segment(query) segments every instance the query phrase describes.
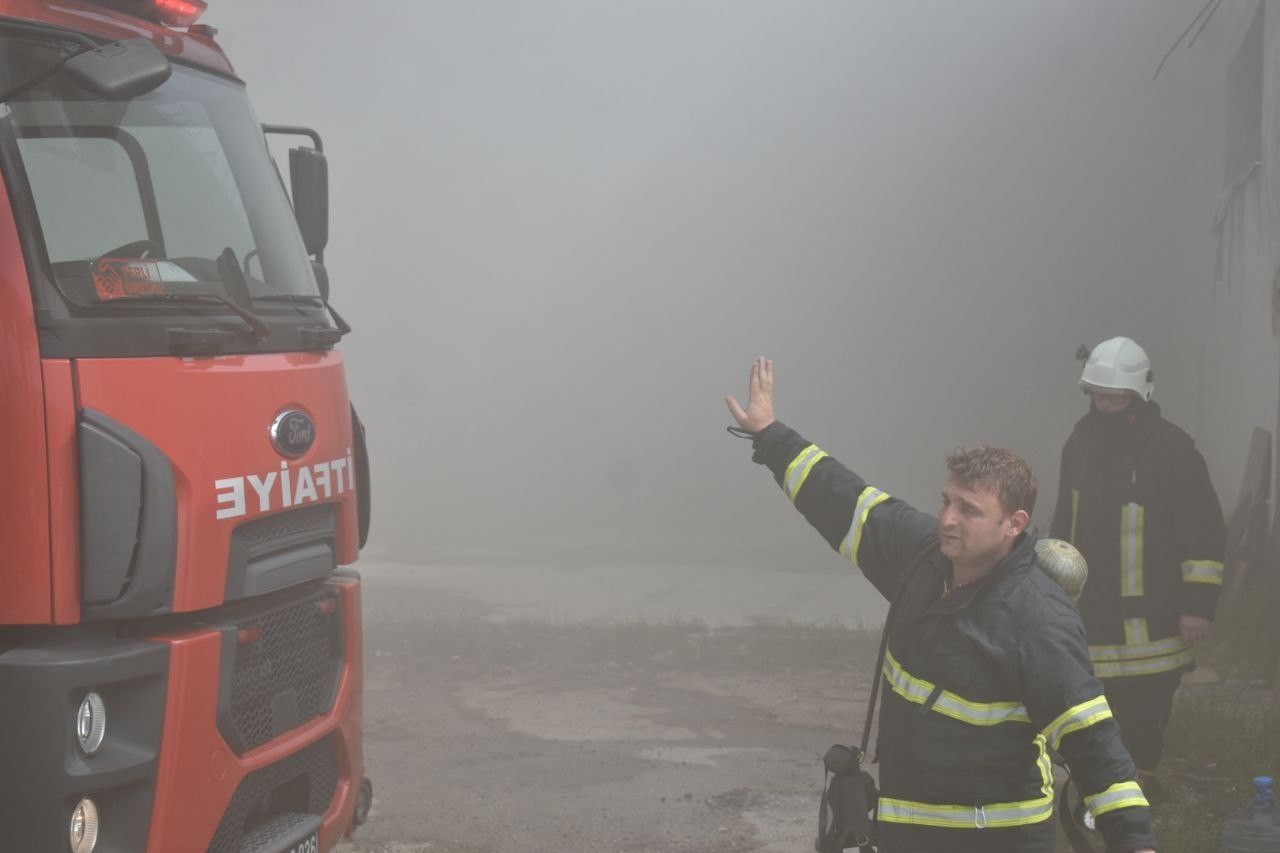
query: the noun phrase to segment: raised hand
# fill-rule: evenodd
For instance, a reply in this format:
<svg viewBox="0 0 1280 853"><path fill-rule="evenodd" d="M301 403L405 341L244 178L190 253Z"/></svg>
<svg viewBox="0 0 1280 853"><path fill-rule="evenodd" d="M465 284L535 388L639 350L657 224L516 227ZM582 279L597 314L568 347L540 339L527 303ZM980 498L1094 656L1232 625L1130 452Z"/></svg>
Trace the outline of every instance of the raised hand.
<svg viewBox="0 0 1280 853"><path fill-rule="evenodd" d="M758 433L774 422L773 395L773 361L760 356L755 360L750 371L748 404L745 410L732 395L726 395L725 400L730 412L741 428L753 433Z"/></svg>

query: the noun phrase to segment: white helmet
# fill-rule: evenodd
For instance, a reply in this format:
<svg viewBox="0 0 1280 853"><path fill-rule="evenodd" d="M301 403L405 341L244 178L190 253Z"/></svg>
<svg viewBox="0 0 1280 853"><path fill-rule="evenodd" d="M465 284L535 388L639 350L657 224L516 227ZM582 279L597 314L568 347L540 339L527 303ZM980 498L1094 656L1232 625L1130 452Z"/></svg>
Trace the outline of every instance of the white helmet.
<svg viewBox="0 0 1280 853"><path fill-rule="evenodd" d="M1114 337L1097 345L1089 354L1079 382L1080 386L1087 391L1133 391L1141 400L1150 401L1153 390L1153 374L1148 356L1141 346L1128 337Z"/></svg>

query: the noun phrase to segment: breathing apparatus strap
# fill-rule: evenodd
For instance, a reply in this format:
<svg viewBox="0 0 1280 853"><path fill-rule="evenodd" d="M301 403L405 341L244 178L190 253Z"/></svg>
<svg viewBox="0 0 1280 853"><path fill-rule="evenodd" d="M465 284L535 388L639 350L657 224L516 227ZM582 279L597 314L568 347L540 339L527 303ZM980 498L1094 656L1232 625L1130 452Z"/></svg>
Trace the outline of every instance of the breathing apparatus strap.
<svg viewBox="0 0 1280 853"><path fill-rule="evenodd" d="M914 559L905 573L887 612L880 642L871 691L864 723L862 738L860 744L863 755L867 754L880 686L884 679L883 670L894 615L910 581L926 557L931 553L936 542L935 536L930 536ZM878 762L878 751L871 763Z"/></svg>
<svg viewBox="0 0 1280 853"><path fill-rule="evenodd" d="M878 810L878 798L874 780L860 765L867 754L883 675L883 668L895 613L909 583L918 568L936 545L936 538L931 536L912 561L890 603L881 637L859 750L837 745L832 747L824 758L824 785L819 812L819 833L815 849L821 853L846 849L846 845L856 845L860 853L875 853L874 831ZM869 809L869 821L864 825L858 817L859 824L868 827L861 838L848 831L854 817L848 811ZM856 781L843 774L837 779L837 767L832 765L851 761L856 771ZM850 784L859 785L860 796L849 797ZM829 831L828 810L832 816ZM832 761L838 755L841 761ZM837 792L836 782L841 783ZM872 761L878 761L878 754Z"/></svg>

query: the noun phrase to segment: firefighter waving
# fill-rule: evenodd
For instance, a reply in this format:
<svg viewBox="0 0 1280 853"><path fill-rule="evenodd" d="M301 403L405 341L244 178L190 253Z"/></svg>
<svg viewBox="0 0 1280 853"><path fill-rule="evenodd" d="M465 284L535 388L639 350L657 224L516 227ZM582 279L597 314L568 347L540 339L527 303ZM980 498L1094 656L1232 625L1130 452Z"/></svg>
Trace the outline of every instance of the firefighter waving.
<svg viewBox="0 0 1280 853"><path fill-rule="evenodd" d="M1036 495L1035 479L1025 462L1009 450L985 447L952 453L938 517L924 513L871 484L773 417L773 362L760 358L751 367L748 406L725 398L741 432L752 437L755 461L768 467L789 499L832 548L857 565L891 605L882 673L884 698L879 730L880 794L876 811L880 853L1025 851L1051 853L1055 847L1054 792L1050 752L1056 749L1070 764L1073 776L1111 851L1153 851L1149 807L1098 680L1093 676L1083 626L1071 599L1048 575L1036 568L1033 537L1026 532Z"/></svg>

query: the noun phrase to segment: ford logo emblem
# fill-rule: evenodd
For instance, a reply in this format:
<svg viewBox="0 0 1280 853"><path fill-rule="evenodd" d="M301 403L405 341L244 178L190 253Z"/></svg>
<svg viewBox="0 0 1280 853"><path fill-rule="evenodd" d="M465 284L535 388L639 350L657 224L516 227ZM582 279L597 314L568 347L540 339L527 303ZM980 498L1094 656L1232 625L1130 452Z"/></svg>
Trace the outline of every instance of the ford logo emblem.
<svg viewBox="0 0 1280 853"><path fill-rule="evenodd" d="M285 410L276 417L269 430L271 442L278 452L287 457L299 457L311 448L316 438L316 425L310 416L300 410Z"/></svg>

